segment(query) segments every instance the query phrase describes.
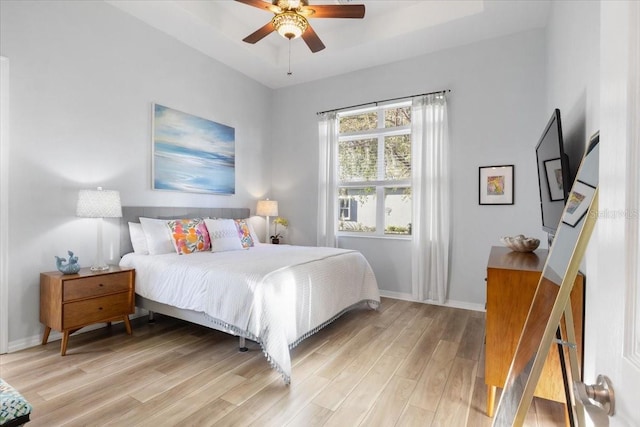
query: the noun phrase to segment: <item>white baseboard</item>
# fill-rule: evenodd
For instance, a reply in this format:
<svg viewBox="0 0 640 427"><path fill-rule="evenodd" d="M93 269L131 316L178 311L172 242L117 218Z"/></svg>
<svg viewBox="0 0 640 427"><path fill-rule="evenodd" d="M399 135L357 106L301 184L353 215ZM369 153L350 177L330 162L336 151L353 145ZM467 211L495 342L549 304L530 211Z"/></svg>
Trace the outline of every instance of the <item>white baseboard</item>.
<svg viewBox="0 0 640 427"><path fill-rule="evenodd" d="M438 305L455 308L465 309L474 311L485 312L485 306L482 304L471 303L463 301L447 300L444 304L440 304L439 302L431 300L419 301L414 299L412 295L410 294L392 291L380 290L380 296L396 299L407 301L423 303L427 304Z"/></svg>
<svg viewBox="0 0 640 427"><path fill-rule="evenodd" d="M8 353L10 353L37 346L42 344L42 334L8 342ZM107 327L105 323L97 323L84 327L73 335L89 332L98 329ZM62 339L62 333L52 330L48 339L48 343ZM135 313L129 316L131 320L147 314L146 310L141 309L136 307ZM114 324L120 323L123 321L115 321L111 323Z"/></svg>

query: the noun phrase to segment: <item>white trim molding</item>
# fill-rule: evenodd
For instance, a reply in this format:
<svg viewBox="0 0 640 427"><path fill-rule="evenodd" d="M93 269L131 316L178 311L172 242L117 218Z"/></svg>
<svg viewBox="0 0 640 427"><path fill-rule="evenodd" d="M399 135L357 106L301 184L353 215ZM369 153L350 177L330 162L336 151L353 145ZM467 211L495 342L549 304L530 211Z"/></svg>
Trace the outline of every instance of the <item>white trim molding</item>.
<svg viewBox="0 0 640 427"><path fill-rule="evenodd" d="M640 370L640 289L640 268L637 263L640 256L640 173L638 169L640 164L640 20L640 6L634 2L630 7L629 63L628 116L627 167L628 175L626 210L626 233L627 279L625 321L626 329L624 335L624 356L631 363Z"/></svg>
<svg viewBox="0 0 640 427"><path fill-rule="evenodd" d="M413 302L417 302L427 304L443 306L447 307L463 309L482 312L486 311L485 305L481 304L472 303L463 301L447 300L441 305L438 301L432 300L419 301L414 298L412 294L406 293L396 292L392 291L380 290L380 295L383 297Z"/></svg>

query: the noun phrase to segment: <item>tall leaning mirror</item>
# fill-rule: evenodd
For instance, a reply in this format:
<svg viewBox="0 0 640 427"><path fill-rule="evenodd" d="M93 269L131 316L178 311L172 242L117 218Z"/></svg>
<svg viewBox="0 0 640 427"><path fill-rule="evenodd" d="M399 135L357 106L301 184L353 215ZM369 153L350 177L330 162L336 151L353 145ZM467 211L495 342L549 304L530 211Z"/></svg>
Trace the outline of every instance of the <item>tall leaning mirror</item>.
<svg viewBox="0 0 640 427"><path fill-rule="evenodd" d="M578 380L580 375L575 348L570 348L575 341L569 296L581 262L597 218L597 199L599 156L599 135L595 134L591 139L578 171L567 202L553 243L551 247L515 353L492 426L519 426L523 424L545 361L552 346L563 315L565 313L565 327L563 331L562 339L566 344L571 368L570 372L572 377ZM583 409L571 407L571 402L567 402L572 418L576 416L579 426L584 424ZM565 383L571 393L571 388Z"/></svg>

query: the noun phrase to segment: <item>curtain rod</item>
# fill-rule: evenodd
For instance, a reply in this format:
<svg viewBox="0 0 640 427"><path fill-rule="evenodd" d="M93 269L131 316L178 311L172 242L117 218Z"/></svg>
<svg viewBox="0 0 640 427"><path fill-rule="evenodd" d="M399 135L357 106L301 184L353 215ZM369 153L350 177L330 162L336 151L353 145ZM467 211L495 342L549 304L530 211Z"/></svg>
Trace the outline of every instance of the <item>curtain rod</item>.
<svg viewBox="0 0 640 427"><path fill-rule="evenodd" d="M427 93L412 95L401 97L391 98L383 100L366 103L348 106L319 112L315 113L318 115L324 114L330 112L339 111L363 106L372 105L372 104L376 106L380 103L410 98L418 96L423 96L441 93L451 92L450 88L444 90L436 91Z"/></svg>

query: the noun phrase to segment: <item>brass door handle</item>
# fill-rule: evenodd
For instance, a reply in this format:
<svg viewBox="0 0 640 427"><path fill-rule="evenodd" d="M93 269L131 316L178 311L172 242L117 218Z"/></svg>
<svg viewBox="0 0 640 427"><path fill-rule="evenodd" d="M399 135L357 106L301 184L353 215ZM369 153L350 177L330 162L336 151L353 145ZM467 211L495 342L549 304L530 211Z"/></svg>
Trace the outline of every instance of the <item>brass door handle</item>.
<svg viewBox="0 0 640 427"><path fill-rule="evenodd" d="M576 396L583 404L587 413L596 426L609 427L609 416L613 416L615 412L615 393L611 382L609 378L603 375L598 375L596 384L590 385L586 385L581 382L574 382L574 391Z"/></svg>

